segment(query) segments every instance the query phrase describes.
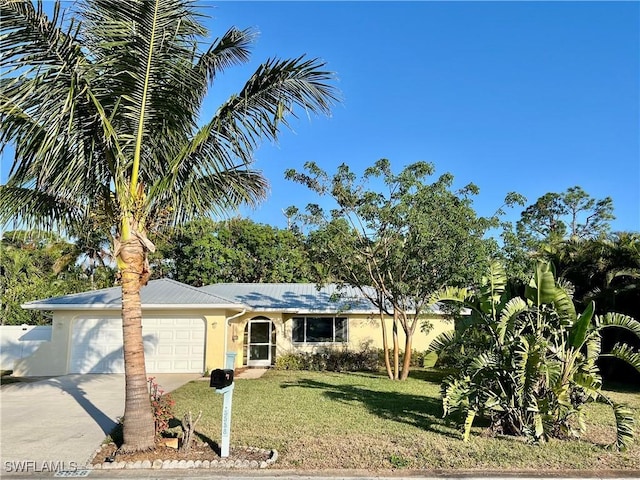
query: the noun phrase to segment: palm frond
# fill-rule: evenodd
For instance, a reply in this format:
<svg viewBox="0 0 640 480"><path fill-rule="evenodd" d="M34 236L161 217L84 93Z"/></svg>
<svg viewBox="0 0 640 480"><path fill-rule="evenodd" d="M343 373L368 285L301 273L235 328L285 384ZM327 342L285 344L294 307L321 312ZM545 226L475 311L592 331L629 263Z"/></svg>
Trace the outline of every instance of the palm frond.
<svg viewBox="0 0 640 480"><path fill-rule="evenodd" d="M567 291L560 287L556 287L551 298L551 302L555 307L561 322L565 325L573 325L577 318L577 315L573 301Z"/></svg>
<svg viewBox="0 0 640 480"><path fill-rule="evenodd" d="M476 411L472 409L468 409L463 428L463 441L469 441L472 425L476 415Z"/></svg>
<svg viewBox="0 0 640 480"><path fill-rule="evenodd" d="M482 352L471 360L469 367L470 371L475 375L482 371L489 370L500 369L501 364L499 356L492 352Z"/></svg>
<svg viewBox="0 0 640 480"><path fill-rule="evenodd" d="M207 82L212 82L218 74L230 67L246 63L249 59L250 55L250 47L258 34L252 29L246 29L242 30L232 27L219 39L216 39L206 52L201 55L195 67Z"/></svg>
<svg viewBox="0 0 640 480"><path fill-rule="evenodd" d="M450 302L463 303L469 298L470 294L470 290L466 288L463 288L447 286L435 292L430 296L428 300L428 304L433 305L440 302Z"/></svg>
<svg viewBox="0 0 640 480"><path fill-rule="evenodd" d="M625 451L633 444L634 438L634 430L635 424L634 413L628 406L621 404L613 403L614 412L616 424L616 440L614 446L617 451Z"/></svg>
<svg viewBox="0 0 640 480"><path fill-rule="evenodd" d="M630 345L626 344L616 344L610 353L602 356L607 356L616 358L625 362L633 367L640 373L640 351L635 351Z"/></svg>
<svg viewBox="0 0 640 480"><path fill-rule="evenodd" d="M610 312L602 316L596 316L596 321L600 329L611 327L615 327L622 328L631 332L633 332L640 340L640 322L629 316L623 314Z"/></svg>
<svg viewBox="0 0 640 480"><path fill-rule="evenodd" d="M466 376L461 378L448 377L443 381L442 388L442 396L444 415L445 417L455 411L466 410L469 404L470 378Z"/></svg>
<svg viewBox="0 0 640 480"><path fill-rule="evenodd" d="M528 307L525 301L519 297L514 297L506 303L500 312L499 321L496 327L500 343L504 343L506 333L509 332L513 335L517 335L517 333L514 329L515 324L520 314L527 311Z"/></svg>
<svg viewBox="0 0 640 480"><path fill-rule="evenodd" d="M77 224L84 215L83 206L68 203L67 199L60 198L50 194L29 188L23 188L4 185L0 187L0 224L5 224L10 221L19 219L21 223L30 228L48 230L67 230Z"/></svg>
<svg viewBox="0 0 640 480"><path fill-rule="evenodd" d="M259 67L237 96L232 97L219 108L211 122L211 129L218 137L222 137L235 147L234 154L248 164L252 159L251 153L258 145L261 139L276 140L281 125L289 127L286 116L291 115L296 116L295 111L296 106L309 113L329 114L331 106L338 100L338 93L329 83L333 78L333 74L323 69L325 63L317 59L307 59L301 57L290 60L269 60Z"/></svg>
<svg viewBox="0 0 640 480"><path fill-rule="evenodd" d="M541 380L543 379L541 374L544 370L546 347L543 339L534 335L525 335L520 338L515 352L514 365L515 369L514 373L516 380L516 391L518 398L526 401L534 397L534 389L539 386Z"/></svg>
<svg viewBox="0 0 640 480"><path fill-rule="evenodd" d="M439 355L453 346L457 344L458 339L455 330L447 330L437 335L431 342L427 350L430 352L434 352Z"/></svg>
<svg viewBox="0 0 640 480"><path fill-rule="evenodd" d="M210 214L221 215L230 210L233 211L243 204L251 206L263 199L269 185L260 172L241 168L234 168L200 176L196 170L191 177L169 184L170 177L163 177L161 181L152 188L148 198L154 204L150 209L150 218L155 217L167 224L174 225L182 223L197 217L205 216Z"/></svg>
<svg viewBox="0 0 640 480"><path fill-rule="evenodd" d="M3 76L14 77L13 72L19 72L19 76L28 77L31 72L55 72L59 75L65 71L67 75L72 74L77 64L85 61L82 52L78 49L77 38L78 32L77 23L71 20L65 32L59 25L61 21L61 4L57 0L53 6L53 13L50 18L44 13L42 0L38 0L35 6L30 0L6 0L0 3L0 16L2 20L2 35L0 35L0 66L3 70ZM54 80L55 76L51 74L50 79Z"/></svg>
<svg viewBox="0 0 640 480"><path fill-rule="evenodd" d="M65 195L74 200L85 195L91 196L96 184L109 184L109 174L93 156L99 142L94 133L97 126L95 112L87 96L88 86L92 78L90 63L80 47L77 25L72 19L64 31L61 25L60 4L56 1L52 20L43 13L41 1L35 9L29 1L2 2L2 17L0 43L0 63L4 76L0 84L0 139L3 145L10 141L15 144L15 161L11 170L12 185L22 187L30 183L53 192L59 197Z"/></svg>
<svg viewBox="0 0 640 480"><path fill-rule="evenodd" d="M598 330L593 330L587 337L585 342L586 348L585 358L587 365L591 366L594 365L601 353L601 336Z"/></svg>

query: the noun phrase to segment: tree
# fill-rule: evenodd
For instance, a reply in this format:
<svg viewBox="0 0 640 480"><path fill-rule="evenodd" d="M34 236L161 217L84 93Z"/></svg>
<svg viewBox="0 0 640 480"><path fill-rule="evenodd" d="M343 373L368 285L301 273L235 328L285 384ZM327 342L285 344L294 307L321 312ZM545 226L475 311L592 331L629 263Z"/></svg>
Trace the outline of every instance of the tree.
<svg viewBox="0 0 640 480"><path fill-rule="evenodd" d="M478 218L472 207L472 197L478 190L473 184L457 191L452 190L453 177L449 174L442 175L431 184L426 181L434 172L434 166L423 161L408 165L398 174L392 173L390 161L382 159L366 170L360 181L347 165L341 165L332 177L312 162L305 165L306 173L287 170L286 177L303 184L322 197L329 197L338 206L327 213L317 205L307 205L307 214L299 217L317 229L310 236L312 256L321 264L320 277L325 280L355 286L379 309L388 377L395 379L406 379L409 373L413 335L419 326L429 328L427 317L431 310L430 296L446 284L464 284L474 277L484 264L488 246L482 236L491 223L488 219ZM388 354L388 342L385 315L393 315L392 339L394 347L394 364L392 368ZM399 327L405 332L404 357L399 371L397 334ZM375 185L369 190L367 181Z"/></svg>
<svg viewBox="0 0 640 480"><path fill-rule="evenodd" d="M0 242L0 318L2 324L18 325L22 324L41 325L50 323L50 318L39 311L21 309L21 304L38 299L80 292L89 288L92 282L84 269L76 262L78 258L76 246L53 233L40 231L10 231L4 233ZM113 282L112 270L108 268L98 268L98 285L102 288Z"/></svg>
<svg viewBox="0 0 640 480"><path fill-rule="evenodd" d="M507 287L507 278L501 263L493 262L482 282L474 288L445 288L434 296L434 301L452 301L468 309L469 314L459 318L456 332L444 334L435 339L431 347L437 353L452 349L473 349L477 354L469 358L458 374L450 376L442 383L444 415L462 414L464 421L464 439L468 440L474 419L481 414L487 416L495 430L510 435L525 436L534 441L542 441L549 437L578 436L584 429L584 404L595 400L609 404L612 408L616 419L617 433L615 446L623 450L633 442L633 413L625 406L616 404L601 390L602 382L596 362L601 355L600 331L614 327L623 328L640 338L640 323L628 316L616 313L596 315L593 301L578 315L565 281L556 280L552 264L540 261L522 296L513 296ZM628 363L640 372L640 354L623 345L616 345L607 356L613 356Z"/></svg>
<svg viewBox="0 0 640 480"><path fill-rule="evenodd" d="M567 242L577 242L583 240L592 240L609 234L609 222L615 218L613 214L613 202L611 198L595 199L578 186L574 186L561 193L550 192L543 195L525 209L514 227L510 224L504 224L502 253L505 258L510 277L519 277L524 281L538 259L549 259Z"/></svg>
<svg viewBox="0 0 640 480"><path fill-rule="evenodd" d="M148 254L156 248L147 236L161 225L182 223L190 219L220 213L244 203L255 204L265 196L266 180L252 168L253 152L263 138L275 140L297 106L313 113L328 113L337 95L330 83L332 76L317 59L270 59L261 64L239 92L223 103L208 121L200 122L200 108L208 88L225 68L248 62L254 32L231 28L204 50L200 50L207 32L192 0L164 0L115 2L111 0L85 0L68 15L61 15L60 1L55 3L52 18L45 16L42 2L1 0L0 68L4 71L0 93L0 139L15 144L15 158L7 184L0 189L0 220L19 217L26 224L68 231L93 215L112 236L112 247L122 287L122 314L126 393L122 451L144 450L154 446L154 425L147 386L141 330L140 288L149 280Z"/></svg>
<svg viewBox="0 0 640 480"><path fill-rule="evenodd" d="M596 313L603 314L609 311L615 311L640 319L640 235L630 232L620 232L593 239L569 240L560 245L556 252L548 256L556 267L559 275L571 282L575 290L574 297L577 305L584 309L592 300L596 303ZM640 374L616 359L604 358L598 362L605 379L622 381L627 383L640 382ZM612 328L603 333L602 342L603 351L610 351L616 343L623 342L636 349L640 348L640 338L630 335L623 329Z"/></svg>
<svg viewBox="0 0 640 480"><path fill-rule="evenodd" d="M310 279L309 266L302 234L289 230L282 230L269 225L258 224L248 219L235 218L226 221L216 222L209 220L199 220L170 230L161 235L162 240L158 244L158 251L152 260L158 267L153 270L161 276L170 276L176 280L196 286L200 286L222 282L258 283L263 282L304 282Z"/></svg>

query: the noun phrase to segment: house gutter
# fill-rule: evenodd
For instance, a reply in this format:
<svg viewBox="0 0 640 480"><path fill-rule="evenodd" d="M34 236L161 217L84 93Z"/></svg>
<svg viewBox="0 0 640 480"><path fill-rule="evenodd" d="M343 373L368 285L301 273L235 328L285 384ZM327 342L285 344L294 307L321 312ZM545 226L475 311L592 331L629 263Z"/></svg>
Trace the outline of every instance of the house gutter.
<svg viewBox="0 0 640 480"><path fill-rule="evenodd" d="M228 350L228 330L231 321L243 315L247 312L247 309L243 309L243 310L236 314L232 315L232 316L225 319L224 332L224 349L225 363L226 361ZM227 368L226 364L224 368Z"/></svg>

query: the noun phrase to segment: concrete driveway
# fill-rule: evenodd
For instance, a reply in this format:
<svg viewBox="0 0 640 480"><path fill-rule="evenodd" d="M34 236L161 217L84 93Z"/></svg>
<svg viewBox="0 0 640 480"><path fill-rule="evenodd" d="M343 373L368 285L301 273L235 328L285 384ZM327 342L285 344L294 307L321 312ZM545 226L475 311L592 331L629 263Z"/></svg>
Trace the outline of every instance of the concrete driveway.
<svg viewBox="0 0 640 480"><path fill-rule="evenodd" d="M0 474L29 470L36 472L49 468L53 470L72 470L85 465L114 426L124 410L124 374L95 374L91 375L69 375L6 385L0 389L0 408L1 414L0 455L2 462ZM198 374L155 374L157 383L166 391L170 391L192 380L200 378Z"/></svg>

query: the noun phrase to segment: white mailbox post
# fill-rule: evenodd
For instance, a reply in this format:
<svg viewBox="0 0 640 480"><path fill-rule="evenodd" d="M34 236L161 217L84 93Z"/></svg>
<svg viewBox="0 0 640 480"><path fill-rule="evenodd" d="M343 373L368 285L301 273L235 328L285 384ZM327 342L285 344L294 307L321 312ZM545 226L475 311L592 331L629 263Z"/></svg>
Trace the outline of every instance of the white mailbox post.
<svg viewBox="0 0 640 480"><path fill-rule="evenodd" d="M216 393L224 395L223 396L222 425L221 434L221 457L224 458L229 457L231 420L232 406L232 399L234 387L234 382L232 384L221 389L216 389Z"/></svg>
<svg viewBox="0 0 640 480"><path fill-rule="evenodd" d="M225 369L220 369L214 370L211 374L210 387L215 388L216 393L223 395L222 425L221 434L221 451L220 456L223 458L229 457L232 406L232 402L234 386L233 378L234 374L235 353L227 353L225 361Z"/></svg>

